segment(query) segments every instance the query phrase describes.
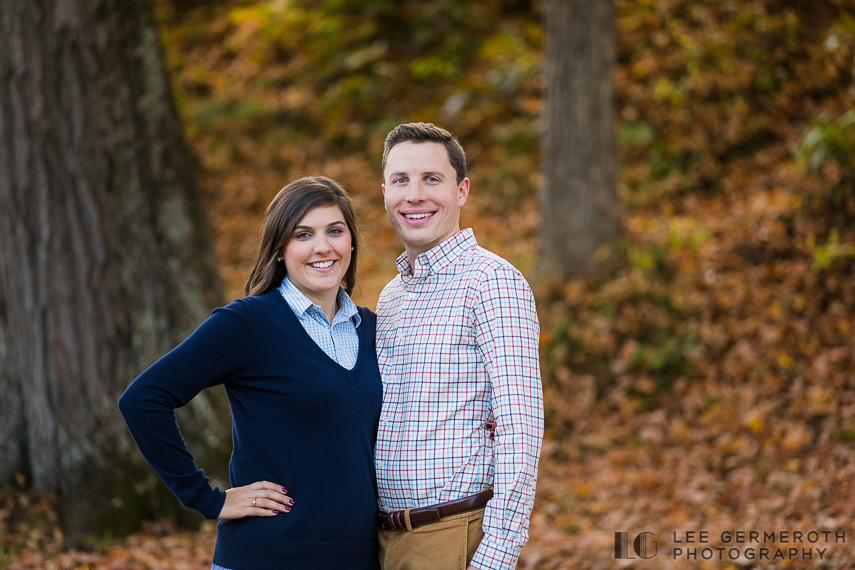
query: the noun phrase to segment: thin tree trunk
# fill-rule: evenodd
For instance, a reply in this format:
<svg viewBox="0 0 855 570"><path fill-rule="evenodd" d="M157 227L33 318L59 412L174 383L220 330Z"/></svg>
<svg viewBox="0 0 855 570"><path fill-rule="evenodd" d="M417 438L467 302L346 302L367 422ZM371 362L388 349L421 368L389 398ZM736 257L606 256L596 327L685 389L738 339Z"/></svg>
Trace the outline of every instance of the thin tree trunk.
<svg viewBox="0 0 855 570"><path fill-rule="evenodd" d="M546 128L543 143L544 186L540 195L542 218L540 270L544 277L562 280L581 275L609 275L622 263L620 210L616 187L617 174L613 100L616 28L616 0L547 0L545 21L546 37Z"/></svg>
<svg viewBox="0 0 855 570"><path fill-rule="evenodd" d="M68 538L74 542L108 527L113 532L127 530L152 509L153 472L142 463L115 405L126 385L143 369L183 339L221 300L222 292L195 161L189 151L173 103L148 0L3 0L0 4L0 395L0 483L14 480L17 472L25 475L37 491L58 494ZM206 446L228 440L228 409L202 399L184 420L187 434L208 429ZM192 449L204 458L206 449L199 445Z"/></svg>

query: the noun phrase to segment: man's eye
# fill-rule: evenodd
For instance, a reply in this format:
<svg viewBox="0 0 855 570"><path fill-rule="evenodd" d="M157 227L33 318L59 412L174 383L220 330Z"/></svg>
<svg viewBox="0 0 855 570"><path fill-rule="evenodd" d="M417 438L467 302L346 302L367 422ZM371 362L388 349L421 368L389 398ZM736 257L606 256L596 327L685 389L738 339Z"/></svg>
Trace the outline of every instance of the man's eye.
<svg viewBox="0 0 855 570"><path fill-rule="evenodd" d="M398 184L403 183L407 180L403 178L396 178L393 182L394 184Z"/></svg>
<svg viewBox="0 0 855 570"><path fill-rule="evenodd" d="M439 182L439 179L433 176L427 177L426 181L434 183Z"/></svg>

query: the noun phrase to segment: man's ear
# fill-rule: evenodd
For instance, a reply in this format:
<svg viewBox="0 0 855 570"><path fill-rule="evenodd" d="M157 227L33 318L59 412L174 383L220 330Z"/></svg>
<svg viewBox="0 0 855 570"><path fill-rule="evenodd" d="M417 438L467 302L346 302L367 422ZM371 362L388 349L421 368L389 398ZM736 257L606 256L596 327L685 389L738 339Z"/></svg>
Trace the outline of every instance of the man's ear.
<svg viewBox="0 0 855 570"><path fill-rule="evenodd" d="M470 189L470 181L468 177L465 177L461 182L458 187L458 207L462 207L467 201Z"/></svg>

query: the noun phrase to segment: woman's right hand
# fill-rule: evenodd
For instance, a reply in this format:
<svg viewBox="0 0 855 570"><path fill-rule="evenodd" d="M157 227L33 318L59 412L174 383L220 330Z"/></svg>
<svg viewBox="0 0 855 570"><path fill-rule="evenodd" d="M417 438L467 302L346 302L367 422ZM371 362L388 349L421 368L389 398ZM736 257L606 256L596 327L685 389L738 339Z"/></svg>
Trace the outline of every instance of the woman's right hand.
<svg viewBox="0 0 855 570"><path fill-rule="evenodd" d="M283 486L266 481L261 481L249 485L226 490L226 499L217 520L236 519L252 516L275 516L281 512L289 513L295 501L286 495L287 491Z"/></svg>

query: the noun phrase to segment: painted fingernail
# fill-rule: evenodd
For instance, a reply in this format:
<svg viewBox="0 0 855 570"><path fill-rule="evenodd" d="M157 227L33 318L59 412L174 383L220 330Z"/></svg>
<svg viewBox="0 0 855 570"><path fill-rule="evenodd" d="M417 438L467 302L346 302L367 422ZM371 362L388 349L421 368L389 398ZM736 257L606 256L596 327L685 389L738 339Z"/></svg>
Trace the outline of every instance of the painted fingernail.
<svg viewBox="0 0 855 570"><path fill-rule="evenodd" d="M287 489L283 487L281 489L282 493L287 493Z"/></svg>
<svg viewBox="0 0 855 570"><path fill-rule="evenodd" d="M291 508L287 507L283 508L283 511L286 512L290 513L291 512Z"/></svg>
<svg viewBox="0 0 855 570"><path fill-rule="evenodd" d="M288 501L288 502L290 505L294 505L294 500L289 498Z"/></svg>
<svg viewBox="0 0 855 570"><path fill-rule="evenodd" d="M275 511L275 510L271 512L275 515L276 515L280 512L279 511Z"/></svg>

